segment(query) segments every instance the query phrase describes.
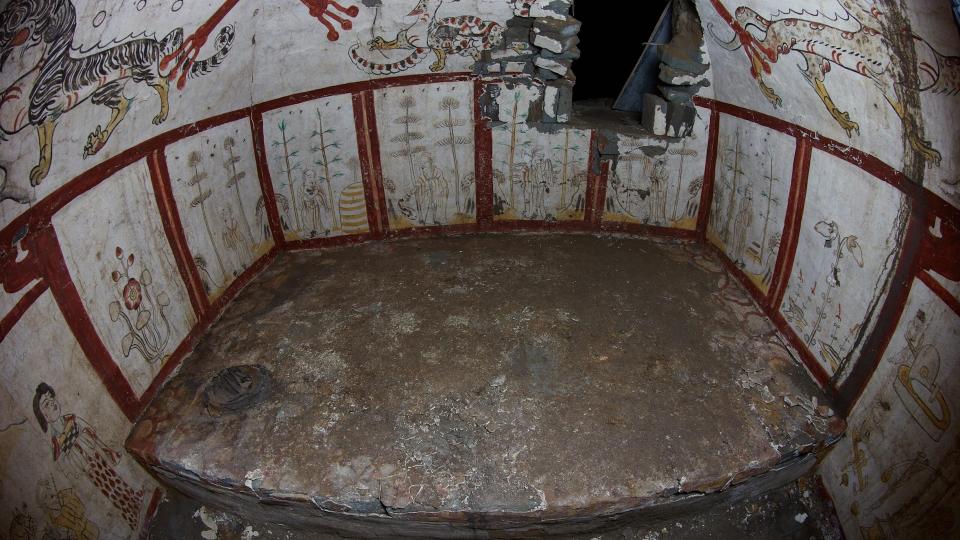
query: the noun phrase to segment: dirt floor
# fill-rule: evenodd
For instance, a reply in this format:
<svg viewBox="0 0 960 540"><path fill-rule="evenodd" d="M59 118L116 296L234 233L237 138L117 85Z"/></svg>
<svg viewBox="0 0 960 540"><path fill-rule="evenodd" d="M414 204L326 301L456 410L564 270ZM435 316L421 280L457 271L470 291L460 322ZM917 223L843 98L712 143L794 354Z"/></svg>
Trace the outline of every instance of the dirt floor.
<svg viewBox="0 0 960 540"><path fill-rule="evenodd" d="M127 447L162 478L189 483L195 497L281 505L317 515L369 516L396 523L454 522L464 527L512 527L543 520L579 519L625 511L682 496L716 491L816 449L842 429L808 375L795 363L779 334L709 250L695 245L613 237L528 235L467 237L378 243L329 251L284 254L235 301L137 423Z"/></svg>

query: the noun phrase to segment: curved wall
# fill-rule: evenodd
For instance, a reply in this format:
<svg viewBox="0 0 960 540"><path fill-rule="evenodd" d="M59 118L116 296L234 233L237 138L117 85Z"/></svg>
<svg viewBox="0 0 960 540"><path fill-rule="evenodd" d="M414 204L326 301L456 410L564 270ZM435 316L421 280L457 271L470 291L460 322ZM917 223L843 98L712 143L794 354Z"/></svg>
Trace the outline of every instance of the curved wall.
<svg viewBox="0 0 960 540"><path fill-rule="evenodd" d="M758 303L789 337L792 351L850 414L851 432L823 464L824 477L849 533L876 526L890 533L939 511L956 471L947 466L956 447L957 376L958 312L956 164L959 152L947 118L957 117L957 33L944 6L851 3L785 8L778 3L750 2L760 21L737 2L697 0L715 83L699 98L693 136L683 139L657 138L631 127L564 119L561 97L569 81L540 65L569 60L531 29L557 26L561 52L576 44L563 28L566 3L507 0L342 3L316 0L202 5L167 0L132 4L57 0L12 1L0 26L2 66L0 223L3 384L0 388L0 459L23 464L1 484L3 507L22 522L47 523L80 498L89 521L114 537L132 536L158 501L159 487L120 450L131 422L228 302L279 250L311 248L407 235L526 229L620 231L707 240L717 246ZM63 434L78 426L129 492L98 489L90 467L62 448ZM71 66L74 86L31 108L42 53ZM465 25L479 37L442 56L422 47L437 17ZM200 57L216 59L182 82L159 64L176 46L180 26ZM70 44L54 43L43 32L47 14L76 6L77 25ZM74 62L106 51L130 53L126 69L103 61L83 73ZM51 399L40 383L54 387L60 407L45 430L31 403ZM883 88L882 77L889 72L909 72L917 91ZM867 37L893 35L906 24L923 40L871 42ZM144 35L142 69L136 72L129 42ZM751 62L780 99L775 106L751 74ZM162 114L160 72L170 76L167 117ZM909 496L928 484L937 487L922 506ZM835 52L885 67L878 76ZM836 108L831 114L818 93L821 76ZM887 486L896 468L924 471ZM820 65L810 84L795 65ZM842 52L827 50L825 36L846 41ZM30 177L49 150L49 171ZM116 110L116 128L104 142L104 130ZM880 494L893 486L901 490L893 499Z"/></svg>
<svg viewBox="0 0 960 540"><path fill-rule="evenodd" d="M960 151L953 119L960 118L960 43L957 25L947 5L939 2L855 1L782 2L697 0L714 73L718 136L708 239L726 253L815 376L836 390L841 411L848 415L848 431L819 468L849 537L955 536L960 518L954 505L960 431L954 417L960 408L960 355L960 272L958 166Z"/></svg>

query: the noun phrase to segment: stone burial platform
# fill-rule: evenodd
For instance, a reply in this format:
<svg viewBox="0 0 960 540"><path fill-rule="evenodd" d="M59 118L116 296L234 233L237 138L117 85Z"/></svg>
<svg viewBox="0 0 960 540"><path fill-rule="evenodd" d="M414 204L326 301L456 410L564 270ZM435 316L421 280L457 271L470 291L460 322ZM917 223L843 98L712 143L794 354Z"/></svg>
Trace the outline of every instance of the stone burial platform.
<svg viewBox="0 0 960 540"><path fill-rule="evenodd" d="M205 504L290 527L368 536L504 537L583 532L649 516L666 517L731 493L752 494L784 484L806 471L817 453L841 434L844 422L831 416L826 398L791 356L781 336L708 248L691 244L605 236L559 235L497 235L384 242L324 251L284 253L240 294L137 422L126 446L163 481Z"/></svg>

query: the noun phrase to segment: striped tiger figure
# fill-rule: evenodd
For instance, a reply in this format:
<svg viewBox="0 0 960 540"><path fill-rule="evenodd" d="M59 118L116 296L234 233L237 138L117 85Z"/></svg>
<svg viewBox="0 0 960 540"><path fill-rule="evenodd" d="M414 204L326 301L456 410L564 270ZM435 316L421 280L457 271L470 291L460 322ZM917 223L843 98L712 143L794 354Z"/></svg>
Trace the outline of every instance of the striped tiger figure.
<svg viewBox="0 0 960 540"><path fill-rule="evenodd" d="M160 40L150 37L135 39L77 57L72 45L77 25L76 10L71 0L13 0L0 14L0 80L12 82L0 92L0 139L18 132L30 125L38 129L39 161L29 174L31 185L36 186L47 176L52 162L54 130L61 116L88 100L111 109L111 117L105 126L98 125L88 134L82 157L92 156L101 150L134 101L128 85L141 84L151 87L159 97L160 105L152 123L159 124L165 121L169 112L169 73L162 75L159 64L165 56L175 54L183 42L183 28L177 28ZM226 26L220 30L215 42L216 51L210 58L189 63L188 77L195 77L208 73L224 60L234 39L234 27Z"/></svg>

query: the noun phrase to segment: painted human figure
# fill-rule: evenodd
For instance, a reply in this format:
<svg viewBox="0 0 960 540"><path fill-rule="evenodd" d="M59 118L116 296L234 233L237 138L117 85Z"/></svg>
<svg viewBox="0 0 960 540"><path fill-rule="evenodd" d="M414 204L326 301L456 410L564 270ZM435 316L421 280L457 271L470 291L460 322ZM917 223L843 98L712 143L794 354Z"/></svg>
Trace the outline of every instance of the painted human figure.
<svg viewBox="0 0 960 540"><path fill-rule="evenodd" d="M250 256L250 249L245 236L241 232L239 223L234 216L232 207L228 205L222 210L221 215L224 224L224 228L221 234L221 239L232 255L235 265L235 269L246 269L247 261ZM239 273L234 269L234 274Z"/></svg>
<svg viewBox="0 0 960 540"><path fill-rule="evenodd" d="M54 461L63 464L68 471L75 476L85 475L122 515L124 520L132 530L137 530L139 523L139 516L143 500L143 490L136 490L114 469L119 463L122 454L110 448L100 440L96 431L83 419L73 414L63 414L54 389L46 383L41 383L37 386L33 402L33 409L38 422L43 431L50 434Z"/></svg>
<svg viewBox="0 0 960 540"><path fill-rule="evenodd" d="M666 202L667 196L669 175L667 171L663 160L657 160L654 165L653 169L649 175L652 197L650 201L651 210L650 212L651 220L657 224L666 224Z"/></svg>
<svg viewBox="0 0 960 540"><path fill-rule="evenodd" d="M331 229L325 225L323 221L323 213L329 211L330 206L321 184L317 179L316 171L311 170L307 170L303 172L303 180L301 184L300 195L304 212L305 219L309 225L310 232L318 234L322 231L323 235L327 236Z"/></svg>
<svg viewBox="0 0 960 540"><path fill-rule="evenodd" d="M446 218L445 204L449 193L449 187L443 173L436 165L432 156L428 155L421 165L421 174L417 181L416 189L420 200L425 204L420 217L421 224L441 225Z"/></svg>

